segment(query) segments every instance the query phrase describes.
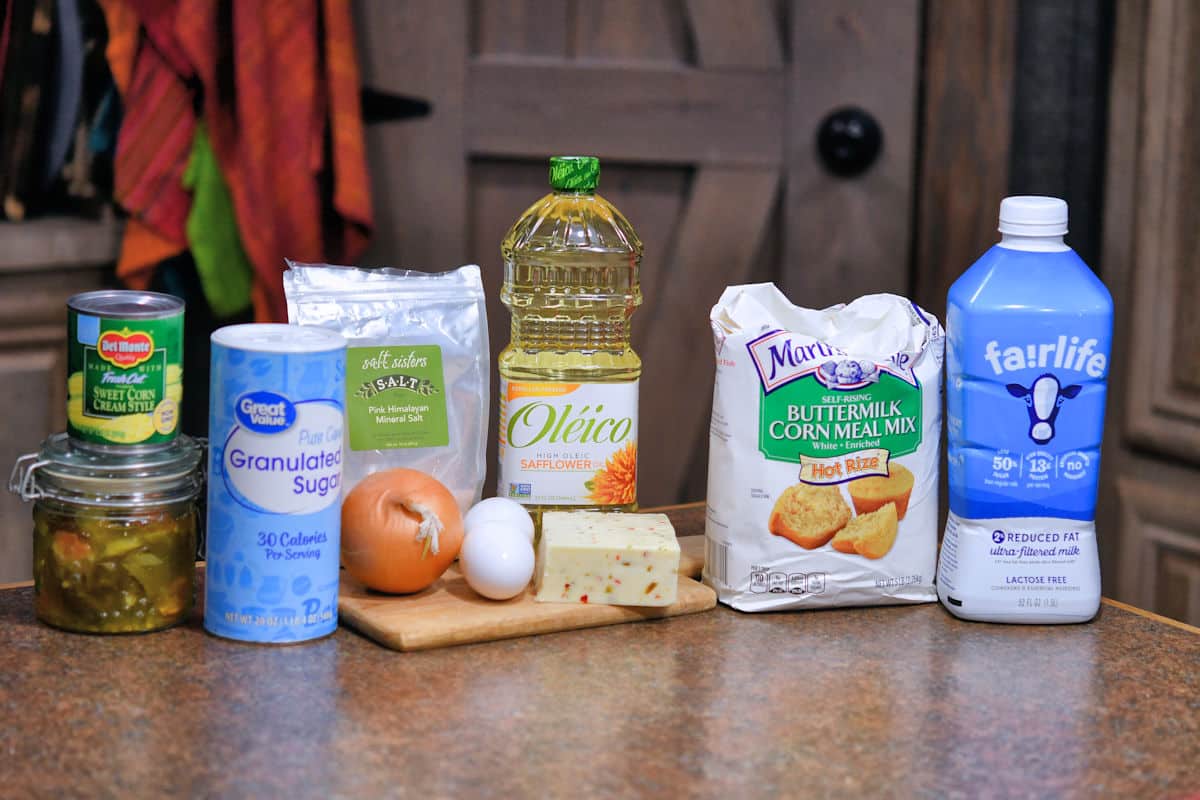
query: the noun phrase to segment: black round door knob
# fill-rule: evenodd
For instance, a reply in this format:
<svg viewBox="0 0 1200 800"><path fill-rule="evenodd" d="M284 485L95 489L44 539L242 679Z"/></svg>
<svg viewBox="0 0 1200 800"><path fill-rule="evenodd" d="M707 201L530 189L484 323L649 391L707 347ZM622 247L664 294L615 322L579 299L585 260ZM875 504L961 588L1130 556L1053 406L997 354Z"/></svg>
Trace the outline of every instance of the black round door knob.
<svg viewBox="0 0 1200 800"><path fill-rule="evenodd" d="M830 112L821 122L817 132L817 148L825 168L831 173L840 177L854 177L868 170L876 160L882 148L883 140L882 130L873 116L864 110L856 107L844 107Z"/></svg>

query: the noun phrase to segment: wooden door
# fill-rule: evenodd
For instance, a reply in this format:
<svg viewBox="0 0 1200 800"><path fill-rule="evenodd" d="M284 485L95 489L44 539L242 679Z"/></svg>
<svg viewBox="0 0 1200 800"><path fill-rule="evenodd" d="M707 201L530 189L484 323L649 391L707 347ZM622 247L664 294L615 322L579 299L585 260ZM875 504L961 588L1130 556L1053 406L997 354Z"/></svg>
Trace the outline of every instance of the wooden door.
<svg viewBox="0 0 1200 800"><path fill-rule="evenodd" d="M543 2L536 0L359 0L357 7L364 81L375 90L428 100L433 110L426 118L371 125L367 133L379 233L365 262L436 271L472 261L484 268L493 356L508 340L509 316L497 298L501 279L500 240L525 208L547 191L546 158L554 153L589 153L602 157L601 192L628 216L647 246L642 272L645 303L634 318L635 346L646 364L641 386L640 502L646 506L704 497L713 367L707 316L726 284L777 280L796 303L820 307L871 292L909 290L909 254L919 22L919 0L824 2L817 0L627 0ZM863 176L837 179L821 167L815 148L816 127L830 110L847 105L860 106L878 119L884 135L882 155Z"/></svg>
<svg viewBox="0 0 1200 800"><path fill-rule="evenodd" d="M1118 337L1114 355L1106 445L1102 517L1118 522L1109 528L1117 534L1104 544L1112 570L1105 577L1119 599L1200 625L1200 313L1200 136L1200 83L1200 6L1189 0L1127 0L1119 3L1113 81L1104 252L1106 277L1116 301Z"/></svg>

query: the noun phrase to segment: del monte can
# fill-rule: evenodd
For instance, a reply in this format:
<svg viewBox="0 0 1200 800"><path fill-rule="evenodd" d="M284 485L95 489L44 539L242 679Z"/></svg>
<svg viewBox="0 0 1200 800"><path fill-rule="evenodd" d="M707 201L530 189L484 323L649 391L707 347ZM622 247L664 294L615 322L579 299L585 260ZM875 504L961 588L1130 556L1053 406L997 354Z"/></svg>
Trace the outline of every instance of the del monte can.
<svg viewBox="0 0 1200 800"><path fill-rule="evenodd" d="M104 290L77 294L68 300L68 433L73 440L96 449L125 448L157 449L172 443L178 431L182 386L182 348L184 301L174 296L146 291Z"/></svg>

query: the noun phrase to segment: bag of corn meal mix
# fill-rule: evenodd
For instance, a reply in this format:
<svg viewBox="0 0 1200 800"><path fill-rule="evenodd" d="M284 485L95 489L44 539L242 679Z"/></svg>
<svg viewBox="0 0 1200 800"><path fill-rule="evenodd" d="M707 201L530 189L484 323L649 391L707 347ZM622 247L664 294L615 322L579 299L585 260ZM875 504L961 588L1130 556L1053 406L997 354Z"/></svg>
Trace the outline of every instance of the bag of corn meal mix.
<svg viewBox="0 0 1200 800"><path fill-rule="evenodd" d="M820 311L793 306L772 283L728 287L710 314L716 349L716 373L710 439L705 579L727 605L746 611L925 602L935 601L938 474L944 334L938 320L903 297L878 293Z"/></svg>

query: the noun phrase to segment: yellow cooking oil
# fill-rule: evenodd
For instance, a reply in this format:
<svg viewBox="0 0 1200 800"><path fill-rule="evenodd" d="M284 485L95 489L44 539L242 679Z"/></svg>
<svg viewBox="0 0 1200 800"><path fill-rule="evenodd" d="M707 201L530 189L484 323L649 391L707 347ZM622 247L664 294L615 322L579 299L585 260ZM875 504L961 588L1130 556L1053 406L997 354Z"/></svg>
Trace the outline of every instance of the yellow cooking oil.
<svg viewBox="0 0 1200 800"><path fill-rule="evenodd" d="M550 158L550 192L531 206L515 223L501 244L505 277L500 297L511 313L511 339L500 355L499 495L523 503L539 525L544 510L635 510L637 506L638 388L642 365L630 342L630 320L642 300L638 273L644 247L627 219L596 191L600 170L599 159L589 156L558 156Z"/></svg>

